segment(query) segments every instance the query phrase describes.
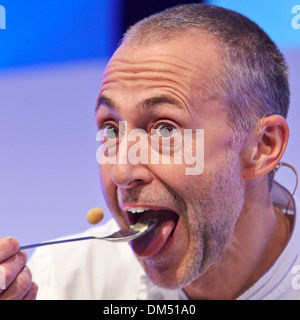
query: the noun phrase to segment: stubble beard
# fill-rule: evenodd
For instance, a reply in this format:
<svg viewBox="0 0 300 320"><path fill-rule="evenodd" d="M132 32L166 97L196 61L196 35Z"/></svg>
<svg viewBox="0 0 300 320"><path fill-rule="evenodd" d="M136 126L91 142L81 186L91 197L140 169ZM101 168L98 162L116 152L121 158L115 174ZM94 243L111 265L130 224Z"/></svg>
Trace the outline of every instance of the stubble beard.
<svg viewBox="0 0 300 320"><path fill-rule="evenodd" d="M233 234L237 219L242 209L244 201L244 191L240 174L240 167L238 159L231 153L228 157L228 161L224 164L223 168L214 174L210 175L203 173L200 178L201 180L201 186L197 189L190 190L193 195L198 198L198 207L193 208L191 213L185 216L186 222L189 229L190 237L189 248L175 272L164 272L163 276L156 273L147 272L147 267L145 262L141 262L145 270L152 282L161 287L169 289L179 289L187 286L197 279L204 276L211 268L215 267L221 260L223 250Z"/></svg>

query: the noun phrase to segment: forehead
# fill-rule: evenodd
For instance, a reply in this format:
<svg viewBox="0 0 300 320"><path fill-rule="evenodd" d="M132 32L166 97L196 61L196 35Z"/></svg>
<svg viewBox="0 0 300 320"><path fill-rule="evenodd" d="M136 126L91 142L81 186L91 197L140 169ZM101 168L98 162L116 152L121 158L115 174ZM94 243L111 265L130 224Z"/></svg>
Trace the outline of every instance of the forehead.
<svg viewBox="0 0 300 320"><path fill-rule="evenodd" d="M104 86L114 83L132 88L134 84L139 84L133 81L141 80L158 81L168 80L178 82L178 84L184 87L194 85L205 87L207 83L217 72L219 63L217 55L215 42L210 40L203 36L196 36L192 34L185 37L181 37L170 40L165 43L151 44L141 47L134 47L124 44L117 50L111 59L105 71L102 82L102 90Z"/></svg>
<svg viewBox="0 0 300 320"><path fill-rule="evenodd" d="M215 84L217 79L222 61L217 51L216 41L204 37L193 36L177 38L165 43L151 44L141 47L134 47L124 44L118 49L111 59L104 73L97 103L97 118L101 121L112 116L124 120L135 121L142 118L149 119L154 115L164 118L171 115L180 120L184 127L189 128L195 127L207 129L213 134L230 131L227 121L227 107ZM218 141L223 142L222 134Z"/></svg>
<svg viewBox="0 0 300 320"><path fill-rule="evenodd" d="M210 84L215 83L214 79L217 77L220 63L218 58L215 41L203 37L193 35L176 38L165 43L151 44L141 47L133 47L129 45L123 44L115 53L108 64L104 73L97 102L97 111L102 101L109 99L109 106L120 106L117 109L128 112L130 107L139 105L149 98L167 96L175 101L190 113L202 113L207 111L207 101L209 101L210 114L220 110L220 104L216 104L211 102L218 100L218 91Z"/></svg>

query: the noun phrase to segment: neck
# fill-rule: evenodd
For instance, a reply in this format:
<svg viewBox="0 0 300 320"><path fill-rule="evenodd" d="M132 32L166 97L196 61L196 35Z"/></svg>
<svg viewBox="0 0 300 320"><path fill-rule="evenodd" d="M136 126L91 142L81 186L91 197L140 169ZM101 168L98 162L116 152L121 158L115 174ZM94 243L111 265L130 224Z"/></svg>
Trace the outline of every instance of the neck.
<svg viewBox="0 0 300 320"><path fill-rule="evenodd" d="M232 236L222 252L222 256L216 264L212 266L207 272L184 289L191 299L235 299L253 285L274 263L283 250L288 240L289 233L288 222L284 215L273 206L268 189L267 183L260 183L263 181L247 181L245 188L246 192L244 205L238 219Z"/></svg>

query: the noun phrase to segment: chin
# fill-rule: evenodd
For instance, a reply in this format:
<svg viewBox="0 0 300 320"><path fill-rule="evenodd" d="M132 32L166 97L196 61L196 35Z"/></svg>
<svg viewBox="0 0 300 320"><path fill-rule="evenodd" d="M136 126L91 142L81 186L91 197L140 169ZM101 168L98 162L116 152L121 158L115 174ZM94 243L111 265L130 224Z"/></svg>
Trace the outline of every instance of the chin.
<svg viewBox="0 0 300 320"><path fill-rule="evenodd" d="M197 255L193 257L196 259L191 259L190 265L185 263L186 259L182 259L180 263L174 264L176 266L172 267L172 262L166 260L164 261L163 257L160 257L160 261L156 260L146 261L142 259L139 259L142 266L148 277L152 283L159 287L166 289L172 290L181 289L189 285L201 275L202 263L202 255Z"/></svg>

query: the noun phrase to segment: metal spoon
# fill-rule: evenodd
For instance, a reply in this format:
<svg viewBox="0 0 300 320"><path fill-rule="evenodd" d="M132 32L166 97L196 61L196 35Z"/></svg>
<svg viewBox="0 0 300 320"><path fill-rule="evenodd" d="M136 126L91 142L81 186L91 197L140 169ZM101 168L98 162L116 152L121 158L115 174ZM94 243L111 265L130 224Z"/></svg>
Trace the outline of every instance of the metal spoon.
<svg viewBox="0 0 300 320"><path fill-rule="evenodd" d="M22 246L21 245L20 250L23 250L37 247L42 246L50 245L76 241L89 240L93 239L119 242L130 241L138 238L144 235L153 228L156 224L158 220L153 218L151 218L143 222L137 223L126 228L124 228L108 236L103 237L91 236L77 238L73 238L48 242L44 242L33 244Z"/></svg>

